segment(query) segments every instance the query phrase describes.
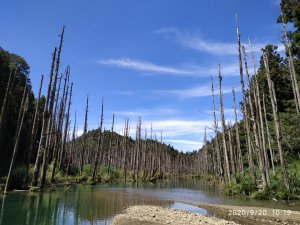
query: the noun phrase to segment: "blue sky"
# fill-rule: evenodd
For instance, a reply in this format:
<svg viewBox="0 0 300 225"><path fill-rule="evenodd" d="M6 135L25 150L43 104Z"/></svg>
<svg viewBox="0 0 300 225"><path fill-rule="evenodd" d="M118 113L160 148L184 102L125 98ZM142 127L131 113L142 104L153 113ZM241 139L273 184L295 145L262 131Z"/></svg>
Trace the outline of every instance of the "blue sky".
<svg viewBox="0 0 300 225"><path fill-rule="evenodd" d="M171 144L179 150L188 151L201 148L205 126L211 127L211 104L210 75L216 76L219 62L221 64L223 77L226 119L232 120L232 99L231 90L232 86L239 87L236 38L235 15L239 14L239 22L242 35L242 41L246 44L249 36L254 44L257 62L260 54L259 49L268 43L280 45L281 51L279 27L275 22L279 13L278 0L244 0L188 0L135 0L55 1L16 1L12 0L1 2L0 27L0 46L25 58L31 68L30 76L34 92L37 92L41 73L48 77L52 50L59 42L58 34L64 24L66 28L62 57L62 72L67 65L71 65L71 78L74 83L74 91L72 109L72 119L76 109L79 123L79 133L82 128L84 117L85 100L87 93L90 99L89 120L89 130L98 127L101 98L104 97L105 128L109 130L113 112L116 114L116 131L122 132L125 117L129 117L133 129L139 116L141 116L143 128L150 129L151 123L158 136L163 132L163 142ZM210 137L214 133L208 130ZM239 91L236 98L240 99Z"/></svg>

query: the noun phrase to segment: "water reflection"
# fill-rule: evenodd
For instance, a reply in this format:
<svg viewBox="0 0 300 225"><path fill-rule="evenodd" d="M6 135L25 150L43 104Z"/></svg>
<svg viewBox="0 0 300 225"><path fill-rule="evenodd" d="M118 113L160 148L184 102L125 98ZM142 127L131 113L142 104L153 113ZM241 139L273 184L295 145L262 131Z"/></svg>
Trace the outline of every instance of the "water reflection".
<svg viewBox="0 0 300 225"><path fill-rule="evenodd" d="M203 184L196 180L191 179L187 180L175 179L169 182L158 182L155 184L141 184L127 183L102 184L94 186L86 185L75 185L68 187L59 188L54 192L47 191L43 193L12 193L7 196L0 196L0 225L89 225L87 224L109 225L113 217L129 206L140 204L146 204L166 206L183 210L191 211L210 216L224 217L224 215L218 215L213 212L208 211L195 207L183 204L178 202L195 202L212 203L236 205L243 205L274 208L274 201L257 201L252 199L227 197L220 194L216 187ZM300 210L299 200L291 207L282 202L276 202L276 208L281 208L295 210Z"/></svg>
<svg viewBox="0 0 300 225"><path fill-rule="evenodd" d="M64 189L58 190L54 192L36 193L32 193L28 194L24 193L11 193L10 195L2 197L0 204L1 206L0 225L14 225L18 224L33 225L85 225L89 224L106 225L110 224L113 216L121 212L129 206L139 204L146 204L166 206L170 206L173 202L160 200L153 198L145 197L140 197L132 195L128 195L124 192L120 191L114 191L102 190L89 186L75 186L68 190Z"/></svg>

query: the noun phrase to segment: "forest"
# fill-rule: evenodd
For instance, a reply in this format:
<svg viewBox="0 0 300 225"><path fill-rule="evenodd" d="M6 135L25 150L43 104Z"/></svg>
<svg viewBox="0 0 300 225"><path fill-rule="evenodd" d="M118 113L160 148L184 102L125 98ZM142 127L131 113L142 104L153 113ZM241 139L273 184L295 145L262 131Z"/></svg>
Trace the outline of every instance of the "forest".
<svg viewBox="0 0 300 225"><path fill-rule="evenodd" d="M232 122L225 118L224 112L222 82L222 65L219 65L218 72L211 82L213 127L206 127L214 131L214 137L209 139L205 133L202 148L191 152L184 153L163 142L163 131L158 134L143 128L143 120L138 117L134 127L129 126L134 122L125 117L123 134L116 133L114 115L109 129L103 129L105 100L102 98L102 106L99 115L99 129L89 130L89 96L86 97L85 118L79 118L71 114L73 85L71 65L62 69L61 60L64 47L65 26L59 36L58 45L53 49L50 62L50 70L48 75L41 75L38 95L34 97L30 79L30 65L20 56L0 47L0 191L6 194L15 189L22 189L36 191L61 183L84 183L93 184L118 180L125 182L154 182L176 176L188 177L202 180L210 184L217 184L223 193L230 195L249 195L257 199L279 198L284 199L299 198L300 192L300 34L300 2L291 0L281 0L281 11L277 23L282 25L281 36L285 51L280 53L277 46L269 44L262 48L258 66L250 39L244 43L241 39L240 27L237 18L236 48L238 60L242 101L236 102L236 90L232 88L232 106L235 116ZM78 136L78 120L84 120L83 134ZM46 87L46 93L42 93L42 86ZM136 136L129 136L133 129ZM240 110L242 118L237 115Z"/></svg>

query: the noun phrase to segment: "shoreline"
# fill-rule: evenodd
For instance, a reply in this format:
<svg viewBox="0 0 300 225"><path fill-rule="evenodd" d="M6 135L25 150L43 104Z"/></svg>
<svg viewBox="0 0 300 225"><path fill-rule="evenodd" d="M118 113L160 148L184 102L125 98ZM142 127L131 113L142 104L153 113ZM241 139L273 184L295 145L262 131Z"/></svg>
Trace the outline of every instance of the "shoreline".
<svg viewBox="0 0 300 225"><path fill-rule="evenodd" d="M270 208L256 207L242 206L224 205L200 203L181 202L195 206L208 210L208 215L203 215L186 211L163 207L153 206L148 205L134 206L127 208L123 214L120 214L114 217L112 225L136 225L140 224L151 225L163 225L167 224L176 225L187 224L196 225L207 224L205 225L222 224L234 224L257 225L265 225L269 224L276 225L300 225L300 211L283 210Z"/></svg>

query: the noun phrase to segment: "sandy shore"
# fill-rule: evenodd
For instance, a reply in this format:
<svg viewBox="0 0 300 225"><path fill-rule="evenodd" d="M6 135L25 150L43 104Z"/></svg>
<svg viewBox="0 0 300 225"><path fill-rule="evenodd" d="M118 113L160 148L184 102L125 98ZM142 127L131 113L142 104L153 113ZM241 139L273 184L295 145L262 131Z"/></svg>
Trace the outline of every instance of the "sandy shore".
<svg viewBox="0 0 300 225"><path fill-rule="evenodd" d="M154 206L142 205L144 206L133 206L126 209L125 213L117 216L113 219L112 225L168 225L166 224L173 225L226 225L233 225L237 224L237 223L211 217L207 217L199 214L182 211L173 209Z"/></svg>
<svg viewBox="0 0 300 225"><path fill-rule="evenodd" d="M300 225L300 211L292 211L288 210L276 209L276 203L274 203L274 208L251 207L247 206L218 205L212 204L199 203L197 204L191 204L205 209L206 209L215 213L222 217L227 219L232 220L238 223L250 225L263 225L267 224L278 225Z"/></svg>
<svg viewBox="0 0 300 225"><path fill-rule="evenodd" d="M213 214L225 219L214 218L216 217L210 217L194 213L167 208L162 207L145 205L141 206L134 206L130 207L122 214L116 216L113 221L112 225L168 225L166 224L175 225L222 225L226 224L231 225L237 224L250 225L300 225L300 212L298 211L277 210L277 209L255 207L222 205L206 204L200 204L192 204L194 205L209 210L210 214Z"/></svg>

